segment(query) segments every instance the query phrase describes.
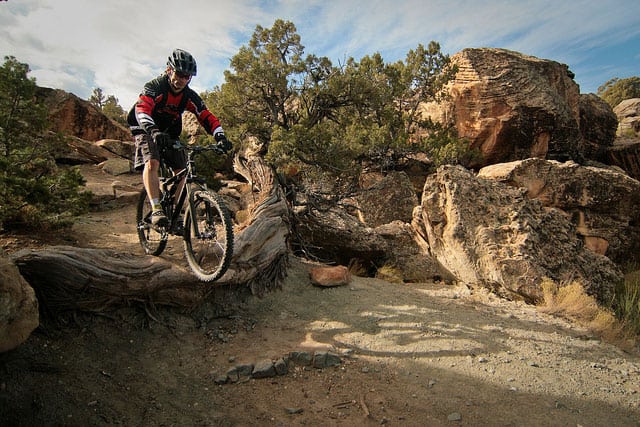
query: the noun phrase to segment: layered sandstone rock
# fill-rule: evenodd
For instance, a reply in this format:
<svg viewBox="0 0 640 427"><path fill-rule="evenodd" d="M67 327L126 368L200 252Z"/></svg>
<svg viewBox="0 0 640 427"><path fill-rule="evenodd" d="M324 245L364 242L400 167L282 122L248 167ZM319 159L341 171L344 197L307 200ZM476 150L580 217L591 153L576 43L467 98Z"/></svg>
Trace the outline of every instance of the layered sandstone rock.
<svg viewBox="0 0 640 427"><path fill-rule="evenodd" d="M610 259L587 249L577 234L575 226L557 209L544 207L540 200L528 198L528 189L510 186L498 181L477 177L461 166L444 166L426 180L421 205L415 212L424 228L423 232L433 256L459 280L474 285L485 286L509 297L520 297L530 301L540 300L542 296L541 284L546 277L562 285L577 280L581 282L587 291L603 302L610 301L614 288L622 279L622 273Z"/></svg>
<svg viewBox="0 0 640 427"><path fill-rule="evenodd" d="M360 180L361 191L356 198L359 205L359 219L368 226L375 227L389 223L395 220L399 220L407 223L411 222L413 208L418 204L418 199L412 183L407 174L403 172L391 172L386 174L369 172L361 175Z"/></svg>
<svg viewBox="0 0 640 427"><path fill-rule="evenodd" d="M640 98L631 98L623 101L614 108L613 110L618 119L617 136L627 136L640 137Z"/></svg>
<svg viewBox="0 0 640 427"><path fill-rule="evenodd" d="M616 135L617 118L611 107L601 98L594 94L582 94L579 101L580 119L580 128L583 139L585 157L591 159L601 162L607 162L607 153L609 149L614 143Z"/></svg>
<svg viewBox="0 0 640 427"><path fill-rule="evenodd" d="M458 68L458 73L447 89L449 100L437 106L431 105L425 106L425 113L435 119L453 124L457 130L459 136L468 140L471 147L479 150L482 155L481 163L469 166L475 167L533 157L563 160L570 159L578 160L582 155L582 136L580 132L579 89L566 65L503 49L487 48L465 49L451 57L452 61Z"/></svg>
<svg viewBox="0 0 640 427"><path fill-rule="evenodd" d="M574 162L563 163L538 159L526 160L488 166L479 171L478 177L499 181L511 186L525 189L528 198L539 200L545 207L559 209L573 224L586 247L619 263L630 261L630 254L637 254L640 247L640 213L637 209L640 199L640 182L628 176L617 168L606 168L590 166L581 166Z"/></svg>
<svg viewBox="0 0 640 427"><path fill-rule="evenodd" d="M38 97L43 100L49 111L48 117L50 130L79 138L86 141L96 141L104 139L132 140L130 131L125 127L108 118L92 104L70 93L61 90L45 88L39 88Z"/></svg>

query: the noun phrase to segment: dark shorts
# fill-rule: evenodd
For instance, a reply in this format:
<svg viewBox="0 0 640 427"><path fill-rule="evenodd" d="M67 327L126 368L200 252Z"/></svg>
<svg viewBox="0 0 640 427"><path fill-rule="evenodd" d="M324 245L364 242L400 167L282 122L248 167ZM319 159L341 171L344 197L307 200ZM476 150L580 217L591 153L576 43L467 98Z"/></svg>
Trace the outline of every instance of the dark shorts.
<svg viewBox="0 0 640 427"><path fill-rule="evenodd" d="M171 147L167 147L162 150L160 150L149 134L140 134L134 136L135 146L135 151L134 166L135 170L142 170L145 164L151 159L160 160L161 155L165 163L175 171L186 168L186 157L184 152L176 150Z"/></svg>

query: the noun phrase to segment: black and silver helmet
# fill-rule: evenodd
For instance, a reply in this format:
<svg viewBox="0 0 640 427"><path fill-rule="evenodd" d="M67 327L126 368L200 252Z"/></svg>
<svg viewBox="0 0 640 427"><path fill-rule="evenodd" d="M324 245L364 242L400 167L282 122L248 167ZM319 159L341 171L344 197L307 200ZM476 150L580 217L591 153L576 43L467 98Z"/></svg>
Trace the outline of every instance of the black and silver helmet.
<svg viewBox="0 0 640 427"><path fill-rule="evenodd" d="M167 64L174 70L178 72L188 74L192 76L195 76L197 72L197 66L195 60L191 54L183 50L179 49L175 49L172 53L168 60Z"/></svg>

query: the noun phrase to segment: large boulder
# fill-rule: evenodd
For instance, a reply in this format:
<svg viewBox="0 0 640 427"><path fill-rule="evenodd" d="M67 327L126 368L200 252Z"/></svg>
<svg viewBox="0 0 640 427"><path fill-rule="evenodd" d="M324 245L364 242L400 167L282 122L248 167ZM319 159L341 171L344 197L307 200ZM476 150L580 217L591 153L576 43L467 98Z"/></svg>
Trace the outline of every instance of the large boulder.
<svg viewBox="0 0 640 427"><path fill-rule="evenodd" d="M640 180L640 139L636 138L622 137L617 137L612 147L610 147L607 153L607 161L604 163L617 166L624 170L628 175L636 179Z"/></svg>
<svg viewBox="0 0 640 427"><path fill-rule="evenodd" d="M424 245L420 235L416 234L416 228L411 224L400 221L394 221L374 228L376 233L386 241L386 258L385 265L393 268L396 278L408 283L439 281L451 282L456 279L432 257L428 253L428 248ZM380 270L375 274L379 276Z"/></svg>
<svg viewBox="0 0 640 427"><path fill-rule="evenodd" d="M563 163L538 159L525 160L488 166L479 171L478 177L499 181L508 185L525 189L528 198L539 200L545 207L557 208L573 223L580 238L585 242L585 246L595 252L607 256L617 263L628 261L636 257L640 248L640 215L636 207L640 204L640 182L628 176L617 168L582 166L574 162Z"/></svg>
<svg viewBox="0 0 640 427"><path fill-rule="evenodd" d="M33 288L26 282L13 262L7 258L0 256L0 353L10 350L22 344L39 324L39 318L38 303Z"/></svg>
<svg viewBox="0 0 640 427"><path fill-rule="evenodd" d="M129 129L108 118L91 103L65 91L47 88L38 88L37 97L43 101L48 110L49 129L53 131L76 137L86 141L96 141L104 139L131 140L132 138Z"/></svg>
<svg viewBox="0 0 640 427"><path fill-rule="evenodd" d="M438 121L444 121L455 126L459 136L468 140L471 148L478 149L483 156L478 164L468 165L475 167L533 157L563 160L570 159L579 160L582 155L582 136L580 131L579 88L567 66L554 61L541 59L505 49L487 48L469 48L457 53L450 58L458 68L457 76L449 84L446 90L449 100L438 105L425 106L425 113Z"/></svg>
<svg viewBox="0 0 640 427"><path fill-rule="evenodd" d="M411 222L413 208L419 203L413 184L406 173L393 171L385 174L370 172L362 174L360 178L361 189L356 198L358 202L360 220L368 226L375 227L386 224L396 220L402 221L407 223Z"/></svg>
<svg viewBox="0 0 640 427"><path fill-rule="evenodd" d="M608 158L607 153L608 149L614 144L618 120L610 105L597 95L592 94L581 94L579 102L580 118L580 128L584 143L585 157L591 159L601 162L606 162Z"/></svg>
<svg viewBox="0 0 640 427"><path fill-rule="evenodd" d="M617 117L618 121L617 136L640 137L640 98L632 98L620 102L613 110Z"/></svg>
<svg viewBox="0 0 640 427"><path fill-rule="evenodd" d="M588 249L577 235L575 227L558 209L544 207L539 200L528 198L526 189L507 185L501 182L477 177L470 171L460 166L444 166L426 180L421 207L415 211L423 228L432 255L459 280L469 284L488 287L505 296L533 301L539 300L543 297L541 285L546 277L562 285L577 280L583 284L587 292L603 302L611 301L613 290L623 279L621 271L611 260Z"/></svg>

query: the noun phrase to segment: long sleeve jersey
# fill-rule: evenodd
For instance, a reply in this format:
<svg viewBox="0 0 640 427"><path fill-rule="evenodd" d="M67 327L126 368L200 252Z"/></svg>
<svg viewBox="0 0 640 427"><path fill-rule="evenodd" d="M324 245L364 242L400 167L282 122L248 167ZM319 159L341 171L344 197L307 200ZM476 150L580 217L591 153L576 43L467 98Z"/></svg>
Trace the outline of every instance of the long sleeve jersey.
<svg viewBox="0 0 640 427"><path fill-rule="evenodd" d="M179 94L173 94L170 88L168 76L165 74L146 83L138 100L129 113L127 120L133 135L144 133L152 133L155 129L167 133L173 138L178 138L182 130L182 113L186 110L192 112L206 131L211 134L222 132L222 128L217 117L209 111L201 98L197 93L187 86Z"/></svg>

